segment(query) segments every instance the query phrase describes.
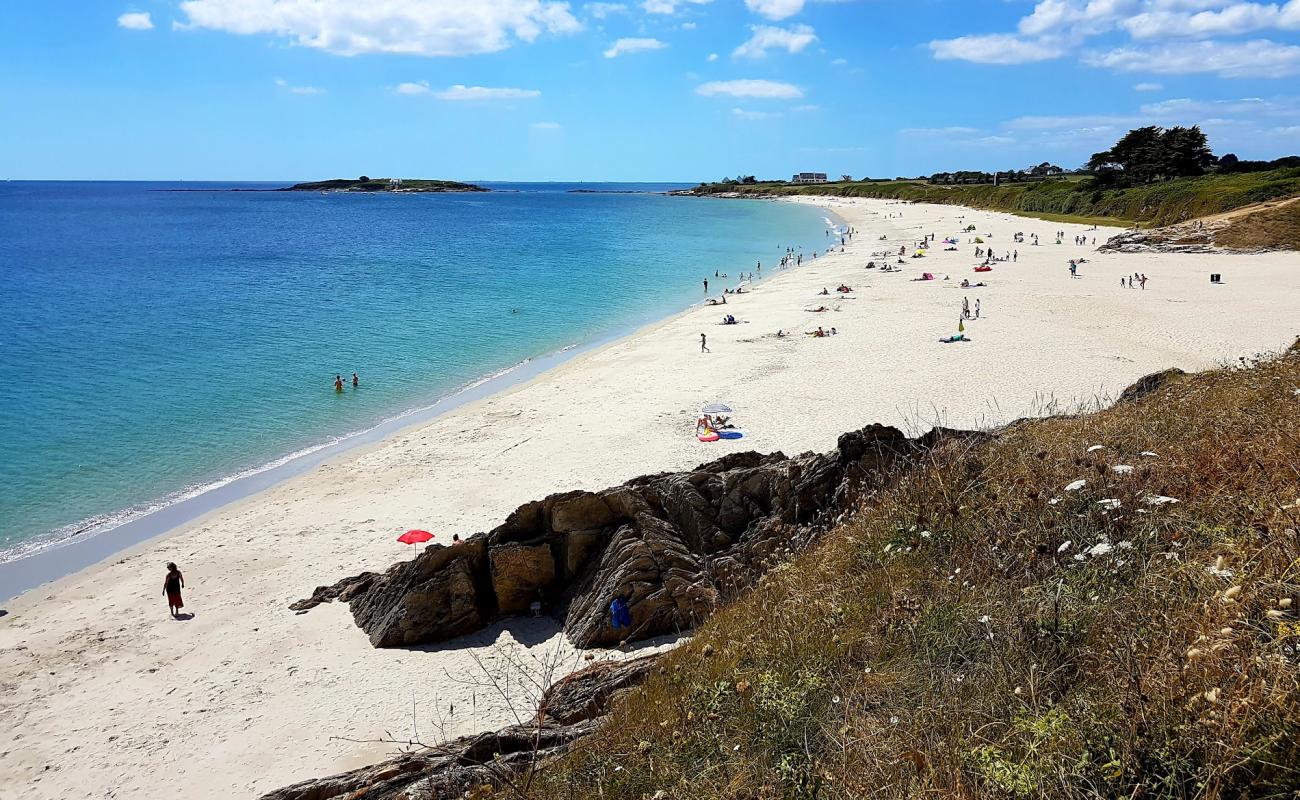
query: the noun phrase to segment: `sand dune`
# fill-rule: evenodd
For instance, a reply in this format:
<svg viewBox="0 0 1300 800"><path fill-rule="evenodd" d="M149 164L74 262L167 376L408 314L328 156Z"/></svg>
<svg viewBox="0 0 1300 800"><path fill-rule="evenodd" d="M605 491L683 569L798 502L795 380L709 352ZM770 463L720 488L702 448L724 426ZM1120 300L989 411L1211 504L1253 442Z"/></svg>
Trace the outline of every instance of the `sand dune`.
<svg viewBox="0 0 1300 800"><path fill-rule="evenodd" d="M466 641L409 650L373 651L342 605L326 605L300 617L286 607L321 584L410 555L393 537L410 526L428 527L446 538L489 528L521 502L563 489L598 489L647 472L686 468L736 449L828 450L840 432L874 421L906 427L995 425L1022 416L1106 402L1137 377L1164 367L1204 368L1289 344L1300 331L1300 255L1102 255L1069 243L1076 233L1101 241L1116 232L944 206L805 198L832 208L859 232L845 250L774 275L779 241L760 283L722 308L699 307L572 361L538 378L352 453L105 563L16 600L0 623L0 794L7 798L152 797L166 784L195 799L251 796L294 781L377 760L391 747L347 741L411 735L413 707L422 738L457 735L514 721L508 704L481 685L484 670L515 674L514 704L526 708L529 690L516 662L568 669L582 662L546 620L506 621ZM748 436L742 441L701 444L692 436L697 407L715 399L731 404ZM959 253L934 248L893 275L863 269L873 250L910 246L925 233L960 238ZM167 560L179 562L187 577L188 622L170 621L160 589ZM977 277L968 223L1000 253L1018 248L1019 259ZM981 319L966 324L970 343L943 345L936 340L955 331L963 296L981 300ZM1150 277L1147 290L1120 288L1120 277L1137 271ZM1066 258L1088 257L1077 281L1068 277ZM1040 246L1012 243L1014 231L1038 232ZM849 297L819 296L843 282L855 288ZM802 334L820 325L840 333L817 340ZM961 278L988 280L987 288L961 290ZM727 311L744 321L735 327L718 324ZM1209 272L1223 273L1224 285L1210 285ZM924 269L940 280L912 282ZM699 353L701 331L713 352Z"/></svg>

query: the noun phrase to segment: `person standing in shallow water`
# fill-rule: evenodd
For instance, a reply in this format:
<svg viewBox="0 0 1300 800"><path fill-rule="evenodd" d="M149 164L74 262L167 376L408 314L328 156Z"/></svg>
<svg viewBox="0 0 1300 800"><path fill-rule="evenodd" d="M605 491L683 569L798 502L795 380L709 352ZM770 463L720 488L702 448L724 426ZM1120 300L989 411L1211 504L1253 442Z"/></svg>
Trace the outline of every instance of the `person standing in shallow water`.
<svg viewBox="0 0 1300 800"><path fill-rule="evenodd" d="M359 388L359 377L355 371L352 375L352 385L354 389Z"/></svg>
<svg viewBox="0 0 1300 800"><path fill-rule="evenodd" d="M173 618L177 617L180 609L184 607L181 591L184 586L184 579L176 564L169 562L167 566L168 572L165 578L163 592L168 600L169 610Z"/></svg>
<svg viewBox="0 0 1300 800"><path fill-rule="evenodd" d="M336 379L334 383L334 388L337 393L342 393L344 388L342 378L341 380L341 375L336 375Z"/></svg>

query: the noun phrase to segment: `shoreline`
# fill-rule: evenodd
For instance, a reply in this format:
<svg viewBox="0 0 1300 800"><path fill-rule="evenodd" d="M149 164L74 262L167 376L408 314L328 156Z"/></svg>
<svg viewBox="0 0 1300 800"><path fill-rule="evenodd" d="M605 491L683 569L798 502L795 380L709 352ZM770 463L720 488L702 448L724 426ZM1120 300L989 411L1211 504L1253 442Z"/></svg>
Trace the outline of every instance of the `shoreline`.
<svg viewBox="0 0 1300 800"><path fill-rule="evenodd" d="M487 374L435 398L432 402L397 411L369 427L334 435L329 440L291 452L232 474L155 499L81 520L21 543L32 548L4 561L0 552L0 606L47 585L89 569L118 554L161 539L206 516L239 503L304 474L330 459L344 456L426 424L443 415L499 393L505 393L585 354L643 334L706 305L700 301L645 321L631 321L604 334L576 342ZM846 223L827 209L836 227ZM762 285L762 277L745 286Z"/></svg>
<svg viewBox="0 0 1300 800"><path fill-rule="evenodd" d="M356 449L17 600L0 623L0 678L12 691L0 696L0 712L15 723L0 735L0 784L20 787L23 800L61 799L87 785L110 787L120 799L155 792L154 774L167 773L200 800L256 794L383 758L376 737L408 731L418 708L420 728L447 737L493 729L512 719L512 703L488 702L473 678L516 655L582 665L551 620L507 619L474 636L433 646L376 651L337 602L298 617L286 607L319 585L412 556L392 538L409 526L432 530L440 541L493 527L520 504L560 491L602 489L643 474L690 467L740 450L829 451L840 433L875 421L915 432L927 426L980 427L1107 402L1140 376L1169 367L1201 369L1290 344L1298 332L1291 311L1300 300L1300 254L1209 256L1101 254L1070 245L1019 246L1019 263L998 263L988 276L971 273L973 243L902 265L902 274L864 270L873 250L893 249L931 231L943 238L969 223L1008 251L1013 230L1079 234L1087 229L956 207L813 199L859 232L845 252L808 260L798 269L769 276L723 309L697 305L481 399ZM716 401L732 405L746 438L703 445L692 434L699 405ZM185 571L188 622L169 621L159 593L163 564L170 559ZM966 323L971 342L952 346L936 342L957 326L957 309L964 295L983 300L982 319ZM1117 279L1138 270L1152 277L1147 290L1116 288ZM1064 258L1089 258L1079 281L1065 273ZM801 335L818 326L837 326L838 335L820 339ZM819 294L841 282L856 289L849 297ZM956 281L986 279L989 287L962 291ZM722 311L735 313L741 325L719 326ZM711 353L700 353L699 332L707 333ZM1209 285L1208 271L1223 273L1225 284ZM940 279L915 282L922 270Z"/></svg>

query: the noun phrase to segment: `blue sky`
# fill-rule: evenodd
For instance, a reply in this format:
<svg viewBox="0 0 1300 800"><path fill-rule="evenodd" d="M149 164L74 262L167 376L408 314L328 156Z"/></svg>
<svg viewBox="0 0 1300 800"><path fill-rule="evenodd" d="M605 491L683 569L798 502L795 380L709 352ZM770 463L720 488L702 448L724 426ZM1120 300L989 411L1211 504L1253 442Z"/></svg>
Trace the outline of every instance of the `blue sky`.
<svg viewBox="0 0 1300 800"><path fill-rule="evenodd" d="M66 179L302 180L360 174L490 180L702 180L743 173L777 177L810 170L880 177L965 168L1014 168L1047 160L1075 167L1132 126L1200 123L1217 151L1261 159L1300 151L1300 0L1273 3L1212 0L639 0L589 3L521 0L8 0L0 40L0 177Z"/></svg>

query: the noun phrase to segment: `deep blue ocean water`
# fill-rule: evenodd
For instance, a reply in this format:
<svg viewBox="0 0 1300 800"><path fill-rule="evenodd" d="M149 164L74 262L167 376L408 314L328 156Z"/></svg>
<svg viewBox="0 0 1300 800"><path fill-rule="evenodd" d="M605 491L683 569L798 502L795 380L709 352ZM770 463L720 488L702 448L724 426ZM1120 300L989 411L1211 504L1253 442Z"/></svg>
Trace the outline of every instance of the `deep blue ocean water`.
<svg viewBox="0 0 1300 800"><path fill-rule="evenodd" d="M0 182L0 393L0 561L88 529L102 528L220 481L368 427L528 359L632 329L702 299L701 278L775 264L784 246L824 247L825 218L819 210L788 204L674 198L652 193L663 185L493 184L488 194L343 194L207 191L222 188L271 188L264 184ZM333 392L334 374L360 374L361 389ZM641 190L637 193L571 193L572 188Z"/></svg>

